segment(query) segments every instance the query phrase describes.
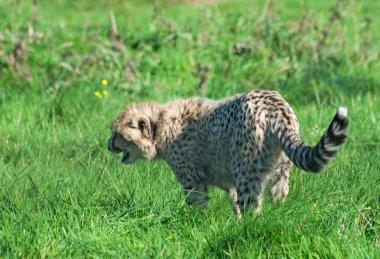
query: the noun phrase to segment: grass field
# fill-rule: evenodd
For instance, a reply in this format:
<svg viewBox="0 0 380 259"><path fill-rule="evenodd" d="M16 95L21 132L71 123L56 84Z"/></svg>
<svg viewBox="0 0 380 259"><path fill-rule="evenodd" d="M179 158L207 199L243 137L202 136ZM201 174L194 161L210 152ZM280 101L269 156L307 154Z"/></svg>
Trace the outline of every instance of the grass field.
<svg viewBox="0 0 380 259"><path fill-rule="evenodd" d="M367 0L359 1L265 1L222 1L215 3L183 1L167 1L153 4L149 1L47 1L5 1L0 2L0 217L0 257L167 257L171 258L214 257L255 258L259 257L380 258L380 81L380 2ZM301 123L301 134L306 143L315 144L326 129L339 105L348 106L350 136L341 151L322 175L311 175L292 168L290 193L284 205L273 205L266 198L262 215L256 216L249 213L240 221L235 218L228 197L219 190L212 190L210 208L204 211L186 205L181 188L164 162L140 162L127 167L120 162L121 158L110 154L106 147L110 132L108 126L121 110L131 102L149 100L161 102L197 95L212 98L219 98L258 88L277 90L289 101ZM102 85L102 80L108 80L107 86Z"/></svg>

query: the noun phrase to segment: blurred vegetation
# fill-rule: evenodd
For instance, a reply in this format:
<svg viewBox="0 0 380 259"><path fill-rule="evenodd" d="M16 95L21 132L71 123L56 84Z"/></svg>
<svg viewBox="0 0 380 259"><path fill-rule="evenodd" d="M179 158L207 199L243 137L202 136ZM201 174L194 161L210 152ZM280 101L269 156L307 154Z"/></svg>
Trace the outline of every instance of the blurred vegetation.
<svg viewBox="0 0 380 259"><path fill-rule="evenodd" d="M174 1L153 2L149 7L149 1L99 1L95 3L86 1L8 1L1 9L0 59L1 73L6 89L45 91L56 97L61 91L79 84L91 84L104 78L109 79L117 89L134 99L154 98L162 100L166 96L181 96L202 95L217 98L238 92L259 88L276 89L283 93L291 102L301 105L315 101L330 101L343 93L350 95L368 92L378 93L379 79L376 72L379 68L379 34L377 30L375 11L378 3L347 1L339 1L335 4L324 1L316 3L297 1L289 3L268 0L251 2L237 1L221 3L204 9L199 4L187 9L188 3L179 4Z"/></svg>

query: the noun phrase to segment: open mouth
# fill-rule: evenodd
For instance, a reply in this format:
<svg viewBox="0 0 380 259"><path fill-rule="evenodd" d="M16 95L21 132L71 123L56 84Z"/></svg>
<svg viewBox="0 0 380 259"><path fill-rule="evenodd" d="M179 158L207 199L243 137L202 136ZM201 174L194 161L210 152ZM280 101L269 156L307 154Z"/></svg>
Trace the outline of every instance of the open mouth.
<svg viewBox="0 0 380 259"><path fill-rule="evenodd" d="M129 152L125 152L123 156L122 161L123 163L127 163L128 158L129 160L130 154Z"/></svg>

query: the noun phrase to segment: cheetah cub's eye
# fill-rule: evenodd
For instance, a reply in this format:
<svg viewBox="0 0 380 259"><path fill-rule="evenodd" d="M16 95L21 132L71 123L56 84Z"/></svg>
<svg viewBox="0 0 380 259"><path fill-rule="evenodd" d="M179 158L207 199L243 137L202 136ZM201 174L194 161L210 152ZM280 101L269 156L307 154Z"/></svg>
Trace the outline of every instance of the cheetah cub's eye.
<svg viewBox="0 0 380 259"><path fill-rule="evenodd" d="M138 123L138 127L141 131L142 130L146 127L146 125L145 121L140 120Z"/></svg>

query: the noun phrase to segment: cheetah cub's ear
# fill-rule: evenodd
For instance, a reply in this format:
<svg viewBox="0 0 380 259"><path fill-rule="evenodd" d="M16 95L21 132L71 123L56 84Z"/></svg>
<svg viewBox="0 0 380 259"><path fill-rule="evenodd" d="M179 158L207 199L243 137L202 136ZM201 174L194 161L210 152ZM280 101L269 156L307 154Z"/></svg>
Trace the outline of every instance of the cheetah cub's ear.
<svg viewBox="0 0 380 259"><path fill-rule="evenodd" d="M151 123L148 117L144 115L139 115L137 118L137 124L138 128L141 132L144 137L148 138L152 138L152 130Z"/></svg>

